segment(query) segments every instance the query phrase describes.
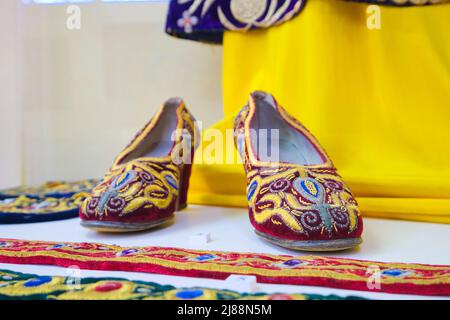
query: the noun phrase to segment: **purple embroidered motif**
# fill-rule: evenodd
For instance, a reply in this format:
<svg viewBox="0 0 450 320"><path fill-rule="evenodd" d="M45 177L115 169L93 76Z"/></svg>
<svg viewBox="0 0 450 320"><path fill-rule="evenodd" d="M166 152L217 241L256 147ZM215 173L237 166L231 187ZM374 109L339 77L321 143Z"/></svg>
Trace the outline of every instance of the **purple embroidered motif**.
<svg viewBox="0 0 450 320"><path fill-rule="evenodd" d="M239 30L243 31L252 29L265 28L289 20L304 8L305 0L208 0L171 0L166 23L166 32L171 35L182 38L213 43L221 43L224 30Z"/></svg>
<svg viewBox="0 0 450 320"><path fill-rule="evenodd" d="M236 30L245 31L253 29L266 28L285 22L295 17L304 7L307 0L170 0L169 9L166 24L166 32L173 36L181 38L212 43L222 43L224 30ZM420 1L410 0L348 0L354 2L371 3L381 5L405 7L419 5L429 5L447 2L450 0L424 0Z"/></svg>

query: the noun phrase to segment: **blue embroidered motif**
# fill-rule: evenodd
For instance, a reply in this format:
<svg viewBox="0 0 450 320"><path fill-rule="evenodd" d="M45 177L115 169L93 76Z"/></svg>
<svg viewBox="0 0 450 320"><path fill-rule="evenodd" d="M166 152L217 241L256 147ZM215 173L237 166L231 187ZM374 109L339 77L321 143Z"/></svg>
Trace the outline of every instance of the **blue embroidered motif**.
<svg viewBox="0 0 450 320"><path fill-rule="evenodd" d="M293 182L293 187L302 196L315 204L311 206L312 210L302 215L301 219L304 226L311 231L316 231L322 228L322 227L331 235L333 231L334 219L330 212L331 206L325 203L325 191L322 185L321 185L311 178L296 178ZM321 223L317 224L318 217L315 211L319 214Z"/></svg>
<svg viewBox="0 0 450 320"><path fill-rule="evenodd" d="M322 202L325 193L323 187L319 184L313 179L309 178L297 178L293 181L293 185L294 189L307 199L313 202Z"/></svg>
<svg viewBox="0 0 450 320"><path fill-rule="evenodd" d="M308 264L307 262L297 259L292 259L279 263L274 264L274 266L281 269L285 269L296 268Z"/></svg>
<svg viewBox="0 0 450 320"><path fill-rule="evenodd" d="M384 270L380 273L383 275L395 277L399 277L407 275L411 273L411 272L407 270L395 269L386 269L388 270Z"/></svg>
<svg viewBox="0 0 450 320"><path fill-rule="evenodd" d="M96 210L100 216L102 216L106 207L108 207L108 203L113 199L117 200L118 190L123 188L134 180L137 174L135 171L129 171L122 174L115 178L108 188L101 196L98 203ZM119 208L110 208L108 209L119 211L121 210L120 206ZM123 207L125 203L124 203L123 199L120 199L121 206Z"/></svg>
<svg viewBox="0 0 450 320"><path fill-rule="evenodd" d="M182 299L194 299L202 296L203 294L203 290L183 290L185 291L180 291L176 293L176 297Z"/></svg>
<svg viewBox="0 0 450 320"><path fill-rule="evenodd" d="M65 247L65 244L57 244L55 245L54 245L47 250L62 248Z"/></svg>
<svg viewBox="0 0 450 320"><path fill-rule="evenodd" d="M316 183L309 180L303 180L301 183L301 185L304 191L308 193L316 198L318 197L319 193L318 188ZM308 189L308 187L306 185L307 181L308 183L309 181L314 188L312 190Z"/></svg>
<svg viewBox="0 0 450 320"><path fill-rule="evenodd" d="M125 173L116 178L113 184L115 189L117 190L122 188L131 182L136 176L136 172L134 171L129 171Z"/></svg>
<svg viewBox="0 0 450 320"><path fill-rule="evenodd" d="M211 260L216 258L216 256L211 254L203 254L205 255L201 255L195 258L196 261L204 261Z"/></svg>
<svg viewBox="0 0 450 320"><path fill-rule="evenodd" d="M249 202L253 197L257 188L258 184L258 183L255 179L250 185L248 189L247 201L248 200Z"/></svg>
<svg viewBox="0 0 450 320"><path fill-rule="evenodd" d="M175 189L178 189L178 184L176 180L171 176L170 175L166 175L165 178L166 182L172 187Z"/></svg>
<svg viewBox="0 0 450 320"><path fill-rule="evenodd" d="M133 254L139 251L138 249L126 249L128 250L124 250L118 253L117 256L125 256Z"/></svg>
<svg viewBox="0 0 450 320"><path fill-rule="evenodd" d="M35 287L51 282L52 278L53 277L47 276L43 276L38 278L32 279L28 281L23 284L26 287Z"/></svg>
<svg viewBox="0 0 450 320"><path fill-rule="evenodd" d="M294 266L298 265L302 263L302 261L295 259L290 259L292 260L288 260L282 263L285 265L288 266Z"/></svg>

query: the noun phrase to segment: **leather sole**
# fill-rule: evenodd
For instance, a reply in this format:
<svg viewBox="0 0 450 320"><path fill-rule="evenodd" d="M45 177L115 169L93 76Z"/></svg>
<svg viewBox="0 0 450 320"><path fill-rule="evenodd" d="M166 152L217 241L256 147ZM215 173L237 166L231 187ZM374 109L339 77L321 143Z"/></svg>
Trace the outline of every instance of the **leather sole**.
<svg viewBox="0 0 450 320"><path fill-rule="evenodd" d="M170 222L174 220L174 216L169 218L162 219L146 223L127 223L121 222L99 221L94 221L82 220L80 223L83 227L100 232L119 233L136 232L155 228Z"/></svg>
<svg viewBox="0 0 450 320"><path fill-rule="evenodd" d="M362 243L362 238L335 239L337 240L318 240L306 241L286 240L271 236L255 230L255 233L262 238L270 242L282 247L294 250L303 251L309 251L313 252L318 251L339 251L349 249L357 246Z"/></svg>

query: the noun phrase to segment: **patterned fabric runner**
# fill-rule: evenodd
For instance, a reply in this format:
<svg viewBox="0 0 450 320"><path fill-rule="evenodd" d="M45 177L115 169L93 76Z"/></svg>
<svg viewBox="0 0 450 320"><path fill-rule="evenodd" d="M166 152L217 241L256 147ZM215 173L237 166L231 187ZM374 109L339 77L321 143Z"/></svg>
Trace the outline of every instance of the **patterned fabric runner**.
<svg viewBox="0 0 450 320"><path fill-rule="evenodd" d="M28 223L50 221L68 219L78 217L78 213L79 207L88 194L84 192L80 192L70 197L64 198L54 198L50 197L42 198L36 198L25 196L21 196L14 198L0 200L0 224L7 224Z"/></svg>
<svg viewBox="0 0 450 320"><path fill-rule="evenodd" d="M54 265L63 267L76 266L82 269L139 272L218 279L225 279L232 274L255 275L260 283L320 286L363 291L426 295L450 295L450 266L398 263L388 263L318 256L296 256L208 251L174 248L152 247L123 247L112 245L89 243L59 243L53 242L0 239L0 263Z"/></svg>
<svg viewBox="0 0 450 320"><path fill-rule="evenodd" d="M39 199L46 198L69 198L78 193L85 192L89 192L96 186L99 181L95 179L88 179L86 180L74 181L70 182L64 181L50 181L37 186L22 186L0 191L0 199L5 199L16 198L22 196Z"/></svg>
<svg viewBox="0 0 450 320"><path fill-rule="evenodd" d="M94 179L66 182L68 181L52 181L36 186L22 186L0 191L0 224L6 224L29 223L60 220L74 218L78 216L78 211L80 206L92 189L99 181Z"/></svg>
<svg viewBox="0 0 450 320"><path fill-rule="evenodd" d="M83 278L72 276L67 277L55 276L42 276L20 273L8 270L0 270L0 300L18 299L37 300L141 300L345 300L359 300L363 298L353 296L341 297L334 295L304 294L288 294L278 293L274 294L260 293L239 293L234 291L196 287L190 288L176 288L170 285L161 285L153 282L135 281L118 278Z"/></svg>

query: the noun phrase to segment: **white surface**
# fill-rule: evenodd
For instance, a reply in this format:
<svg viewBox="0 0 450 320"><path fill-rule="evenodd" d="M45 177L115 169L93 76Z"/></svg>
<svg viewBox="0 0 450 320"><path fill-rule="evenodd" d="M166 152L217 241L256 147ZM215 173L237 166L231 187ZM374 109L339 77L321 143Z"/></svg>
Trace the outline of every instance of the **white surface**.
<svg viewBox="0 0 450 320"><path fill-rule="evenodd" d="M257 280L256 276L247 276L234 274L232 275L231 275L225 280L223 284L224 284L223 288L225 289L234 290L240 292L254 293L258 290L257 281Z"/></svg>
<svg viewBox="0 0 450 320"><path fill-rule="evenodd" d="M102 234L82 228L76 219L44 223L17 225L0 225L0 238L55 241L96 242L126 246L169 246L196 249L298 255L308 254L292 251L275 246L259 238L254 234L245 209L198 206L190 206L185 210L177 213L175 223L166 227L146 232L127 234ZM320 254L331 256L352 258L388 262L409 262L450 265L450 251L448 247L450 240L450 225L398 221L366 218L363 237L364 242L358 249L332 253ZM123 272L90 271L82 270L82 276L111 276L169 284L185 287L200 286L223 288L223 281L213 280ZM410 298L427 298L425 297L374 293L314 287L258 284L258 290L266 292L315 293L327 294L352 295L383 299ZM0 264L0 268L39 274L67 275L67 269L44 266L28 266ZM204 233L206 229L212 234L211 241L200 246L189 243L189 236L198 233Z"/></svg>
<svg viewBox="0 0 450 320"><path fill-rule="evenodd" d="M202 246L208 244L210 241L211 243L211 235L210 233L206 233L202 232L200 233L196 233L190 236L189 239L190 244L193 245L197 246L200 245Z"/></svg>
<svg viewBox="0 0 450 320"><path fill-rule="evenodd" d="M19 1L0 1L0 38L2 50L0 50L0 139L1 158L0 156L0 189L15 185L21 184L21 167L22 165L20 157L22 147L21 142L22 140L21 133L23 129L21 121L22 119L22 107L20 103L22 99L21 90L21 84L23 81L20 74L22 69L21 60L23 53L21 49L18 26L20 18L17 12Z"/></svg>

